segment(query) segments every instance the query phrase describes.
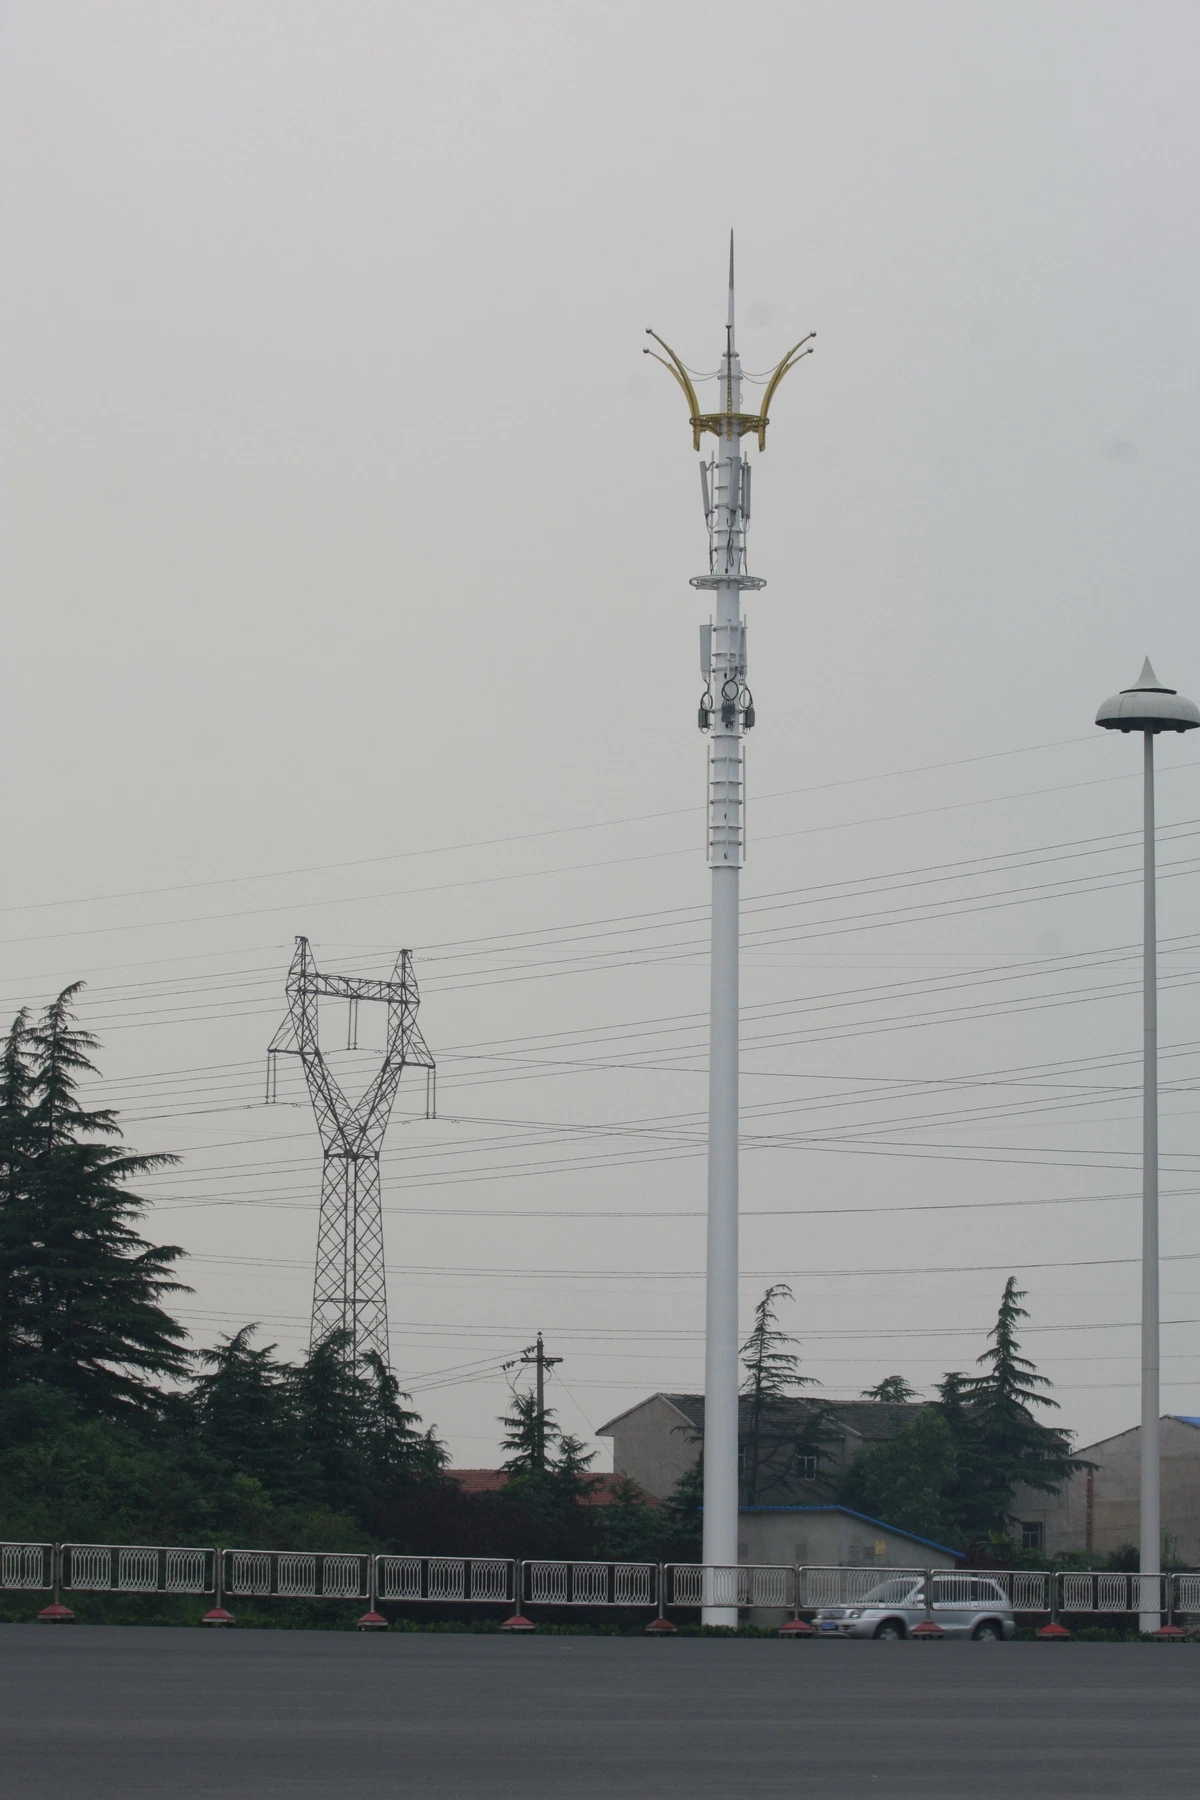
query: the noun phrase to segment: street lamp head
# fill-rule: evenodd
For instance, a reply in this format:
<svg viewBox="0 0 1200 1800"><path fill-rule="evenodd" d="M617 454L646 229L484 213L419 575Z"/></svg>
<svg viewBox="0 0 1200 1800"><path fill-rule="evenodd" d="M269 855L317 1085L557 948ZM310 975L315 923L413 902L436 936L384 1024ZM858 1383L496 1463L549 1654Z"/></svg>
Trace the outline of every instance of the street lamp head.
<svg viewBox="0 0 1200 1800"><path fill-rule="evenodd" d="M1147 657L1137 683L1106 700L1098 710L1095 723L1102 728L1153 733L1164 731L1183 732L1200 726L1200 710L1193 702L1160 683Z"/></svg>

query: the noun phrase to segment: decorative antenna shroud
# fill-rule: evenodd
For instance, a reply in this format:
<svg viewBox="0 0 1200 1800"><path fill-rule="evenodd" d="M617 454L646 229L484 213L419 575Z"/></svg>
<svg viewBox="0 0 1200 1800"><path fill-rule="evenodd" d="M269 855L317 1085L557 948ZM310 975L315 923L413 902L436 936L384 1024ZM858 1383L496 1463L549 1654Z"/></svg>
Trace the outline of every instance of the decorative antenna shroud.
<svg viewBox="0 0 1200 1800"><path fill-rule="evenodd" d="M310 1340L310 1351L335 1332L347 1333L347 1359L354 1362L372 1350L390 1365L380 1175L380 1152L403 1068L412 1065L427 1069L427 1118L435 1108L436 1066L416 1022L419 994L409 950L400 950L391 978L385 981L321 973L316 967L307 937L299 936L286 980L288 1013L268 1047L267 1100L275 1100L278 1055L295 1055L301 1059L322 1145L323 1165ZM381 1067L356 1104L351 1105L325 1059L319 1044L318 1000L322 996L347 1000L355 1036L359 1002L377 1002L388 1006L386 1040Z"/></svg>
<svg viewBox="0 0 1200 1800"><path fill-rule="evenodd" d="M689 371L669 344L653 330L649 334L664 354L645 350L664 365L684 395L696 450L706 432L719 440L714 456L701 464L701 489L709 549L709 571L691 578L692 588L713 593L713 616L700 628L701 670L704 682L696 723L708 739L707 851L712 883L710 981L707 1235L702 1550L702 1620L705 1625L737 1627L739 1615L710 1573L738 1562L739 1343L738 1316L739 1141L739 997L740 877L745 851L744 734L755 725L755 709L747 681L747 626L741 611L741 594L766 585L747 568L752 463L742 452L742 439L754 433L763 452L771 405L785 375L812 352L812 332L785 352L770 375L757 413L742 411L742 369L736 345L733 237L731 232L725 350L720 364L718 408L703 410Z"/></svg>

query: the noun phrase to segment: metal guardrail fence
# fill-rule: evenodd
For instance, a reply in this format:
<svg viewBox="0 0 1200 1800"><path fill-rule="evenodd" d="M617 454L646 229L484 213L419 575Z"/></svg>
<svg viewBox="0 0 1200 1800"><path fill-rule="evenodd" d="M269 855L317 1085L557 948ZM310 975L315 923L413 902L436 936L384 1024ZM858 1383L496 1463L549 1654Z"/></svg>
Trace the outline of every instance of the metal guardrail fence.
<svg viewBox="0 0 1200 1800"><path fill-rule="evenodd" d="M523 1564L522 1603L529 1604L588 1606L658 1606L661 1571L660 1565L594 1562L527 1561Z"/></svg>
<svg viewBox="0 0 1200 1800"><path fill-rule="evenodd" d="M897 1596L910 1591L914 1583L925 1581L925 1570L921 1568L889 1568L842 1566L802 1566L797 1571L797 1608L803 1612L820 1608L860 1605L868 1593L877 1592L882 1586L895 1587Z"/></svg>
<svg viewBox="0 0 1200 1800"><path fill-rule="evenodd" d="M60 1585L70 1590L115 1593L208 1595L215 1591L217 1552L213 1548L156 1547L78 1544L63 1544L58 1550Z"/></svg>
<svg viewBox="0 0 1200 1800"><path fill-rule="evenodd" d="M381 1555L375 1559L376 1597L380 1600L412 1602L446 1602L515 1604L518 1597L516 1572L517 1566L513 1559L428 1556Z"/></svg>
<svg viewBox="0 0 1200 1800"><path fill-rule="evenodd" d="M0 1593L54 1591L55 1605L46 1612L72 1615L61 1604L61 1593L216 1596L212 1619L225 1623L224 1598L369 1601L371 1619L379 1602L436 1604L655 1609L662 1620L667 1609L694 1610L708 1605L799 1614L833 1606L857 1605L882 1586L921 1586L928 1616L941 1607L970 1603L981 1580L1002 1586L1015 1614L1124 1617L1155 1610L1171 1624L1177 1616L1200 1616L1200 1571L1149 1576L1115 1571L940 1570L855 1566L666 1564L168 1546L13 1542L0 1543Z"/></svg>
<svg viewBox="0 0 1200 1800"><path fill-rule="evenodd" d="M792 1609L796 1602L798 1569L793 1565L719 1565L669 1564L664 1566L665 1605L675 1607L720 1606L724 1607Z"/></svg>
<svg viewBox="0 0 1200 1800"><path fill-rule="evenodd" d="M1056 1573L1056 1609L1062 1612L1107 1614L1165 1610L1176 1601L1171 1590L1176 1578L1164 1575L1157 1576L1112 1572L1065 1571Z"/></svg>
<svg viewBox="0 0 1200 1800"><path fill-rule="evenodd" d="M221 1551L221 1588L226 1596L265 1598L329 1598L362 1600L368 1597L369 1567L374 1559L365 1553L300 1552L228 1549Z"/></svg>
<svg viewBox="0 0 1200 1800"><path fill-rule="evenodd" d="M1049 1572L1035 1571L973 1570L962 1573L995 1581L1004 1589L1014 1612L1044 1613L1050 1610L1051 1582L1052 1578Z"/></svg>
<svg viewBox="0 0 1200 1800"><path fill-rule="evenodd" d="M1174 1576L1176 1590L1174 1602L1174 1608L1177 1613L1190 1614L1200 1614L1200 1573L1184 1573Z"/></svg>
<svg viewBox="0 0 1200 1800"><path fill-rule="evenodd" d="M0 1590L48 1590L54 1585L55 1545L41 1543L11 1542L0 1545Z"/></svg>

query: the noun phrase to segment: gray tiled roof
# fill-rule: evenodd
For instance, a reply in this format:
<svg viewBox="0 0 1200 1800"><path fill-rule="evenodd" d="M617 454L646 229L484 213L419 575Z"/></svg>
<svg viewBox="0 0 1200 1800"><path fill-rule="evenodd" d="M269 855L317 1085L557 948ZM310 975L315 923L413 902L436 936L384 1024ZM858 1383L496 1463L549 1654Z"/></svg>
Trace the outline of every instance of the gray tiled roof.
<svg viewBox="0 0 1200 1800"><path fill-rule="evenodd" d="M922 1402L894 1403L871 1401L822 1402L810 1399L788 1399L772 1405L772 1423L776 1428L794 1423L797 1431L802 1431L823 1403L836 1420L866 1442L886 1441L896 1435L922 1407ZM705 1403L702 1395L668 1393L662 1396L689 1418L699 1431L703 1429ZM748 1430L750 1400L744 1394L739 1400L739 1431Z"/></svg>

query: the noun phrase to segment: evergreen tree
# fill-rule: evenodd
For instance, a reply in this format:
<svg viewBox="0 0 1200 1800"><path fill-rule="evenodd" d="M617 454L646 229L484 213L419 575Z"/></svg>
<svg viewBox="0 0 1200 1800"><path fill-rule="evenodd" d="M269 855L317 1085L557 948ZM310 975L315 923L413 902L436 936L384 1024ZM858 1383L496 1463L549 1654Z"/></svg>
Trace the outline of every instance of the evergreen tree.
<svg viewBox="0 0 1200 1800"><path fill-rule="evenodd" d="M595 1489L597 1478L588 1473L597 1452L585 1452L583 1443L578 1437L560 1431L556 1451L549 1468L556 1508L561 1514L569 1515Z"/></svg>
<svg viewBox="0 0 1200 1800"><path fill-rule="evenodd" d="M350 1334L344 1329L331 1333L315 1346L292 1376L291 1385L310 1496L335 1512L352 1511L367 1487L370 1467L366 1441L372 1402L369 1387L350 1359Z"/></svg>
<svg viewBox="0 0 1200 1800"><path fill-rule="evenodd" d="M587 1471L596 1453L585 1453L580 1439L562 1432L552 1408L538 1408L536 1393L513 1390L511 1410L501 1417L506 1432L501 1445L512 1454L501 1466L509 1476L507 1495L545 1518L570 1518L595 1482Z"/></svg>
<svg viewBox="0 0 1200 1800"><path fill-rule="evenodd" d="M261 1483L266 1491L277 1499L291 1498L299 1492L298 1467L301 1445L298 1421L293 1408L295 1371L275 1361L275 1344L256 1349L250 1341L258 1327L251 1324L226 1337L215 1348L196 1353L205 1371L194 1379L189 1401L207 1452Z"/></svg>
<svg viewBox="0 0 1200 1800"><path fill-rule="evenodd" d="M918 1390L911 1386L903 1376L893 1375L885 1378L873 1387L861 1391L861 1399L893 1404L910 1402L918 1398Z"/></svg>
<svg viewBox="0 0 1200 1800"><path fill-rule="evenodd" d="M777 1301L794 1297L786 1283L769 1286L756 1307L754 1326L741 1352L745 1378L741 1389L749 1401L743 1445L743 1505L753 1505L764 1488L786 1483L801 1455L819 1454L819 1440L823 1437L824 1409L817 1408L799 1433L787 1403L798 1388L817 1384L799 1373L799 1355L790 1347L798 1341L778 1328Z"/></svg>
<svg viewBox="0 0 1200 1800"><path fill-rule="evenodd" d="M954 1543L958 1545L988 1535L994 1514L990 1479L978 1415L971 1398L972 1379L959 1370L945 1373L937 1387L939 1412L949 1432L955 1451L954 1473L945 1495L948 1512L954 1523Z"/></svg>
<svg viewBox="0 0 1200 1800"><path fill-rule="evenodd" d="M888 1524L940 1542L956 1539L957 1525L952 1498L957 1476L957 1458L953 1434L935 1406L921 1408L891 1440L874 1445L859 1454L847 1473L839 1493L840 1502Z"/></svg>
<svg viewBox="0 0 1200 1800"><path fill-rule="evenodd" d="M28 1039L29 1014L24 1008L17 1015L0 1051L0 1391L12 1384L21 1342L20 1321L24 1318L30 1295L30 1273L27 1247L33 1231L29 1207L29 1167L31 1150L29 1124L32 1079Z"/></svg>
<svg viewBox="0 0 1200 1800"><path fill-rule="evenodd" d="M681 1554L691 1557L699 1554L702 1529L703 1491L703 1452L701 1446L701 1452L677 1480L665 1501L662 1509L668 1541L678 1547Z"/></svg>
<svg viewBox="0 0 1200 1800"><path fill-rule="evenodd" d="M603 1556L609 1560L625 1562L657 1561L664 1544L664 1524L663 1509L649 1504L644 1490L631 1478L623 1477L614 1483L610 1502L602 1508Z"/></svg>
<svg viewBox="0 0 1200 1800"><path fill-rule="evenodd" d="M1018 1321L1029 1316L1020 1303L1026 1296L1010 1275L1003 1294L989 1348L976 1360L985 1367L985 1373L964 1383L971 1434L975 1437L981 1488L977 1496L980 1512L986 1512L989 1530L1004 1531L1014 1484L1020 1483L1044 1492L1055 1493L1064 1480L1085 1465L1071 1455L1068 1435L1036 1421L1030 1409L1034 1406L1058 1408L1046 1391L1052 1385L1021 1352L1016 1335Z"/></svg>
<svg viewBox="0 0 1200 1800"><path fill-rule="evenodd" d="M553 1456L553 1449L561 1434L552 1409L547 1407L538 1408L536 1396L533 1392L521 1392L514 1389L511 1394L511 1410L500 1418L507 1434L502 1438L502 1448L512 1453L501 1466L511 1477L543 1474Z"/></svg>
<svg viewBox="0 0 1200 1800"><path fill-rule="evenodd" d="M72 1005L81 983L63 990L34 1027L20 1014L6 1040L0 1072L3 1146L0 1197L0 1273L5 1301L0 1353L5 1381L39 1381L68 1390L91 1414L112 1416L162 1407L158 1379L181 1376L186 1369L185 1330L158 1304L166 1294L188 1291L173 1276L178 1247L148 1245L133 1226L144 1207L127 1183L177 1160L167 1155L134 1156L110 1140L120 1135L113 1112L83 1108L78 1093L80 1079L97 1071L90 1057L97 1040L74 1025Z"/></svg>
<svg viewBox="0 0 1200 1800"><path fill-rule="evenodd" d="M379 1353L371 1350L362 1359L367 1375L366 1442L374 1482L385 1485L398 1479L436 1476L449 1461L448 1453L432 1428L422 1431L420 1414L401 1404L412 1397L400 1390L397 1378Z"/></svg>

